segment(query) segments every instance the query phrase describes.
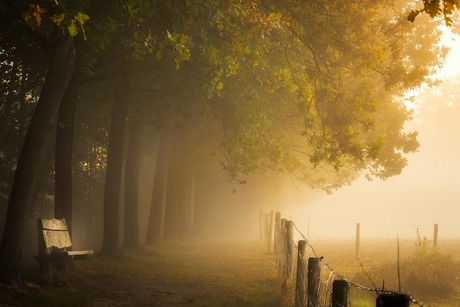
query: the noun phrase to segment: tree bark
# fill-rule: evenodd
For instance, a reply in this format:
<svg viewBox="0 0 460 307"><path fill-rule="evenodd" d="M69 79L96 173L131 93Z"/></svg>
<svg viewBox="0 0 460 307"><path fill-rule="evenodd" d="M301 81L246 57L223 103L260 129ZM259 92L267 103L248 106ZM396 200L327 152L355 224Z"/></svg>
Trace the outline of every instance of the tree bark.
<svg viewBox="0 0 460 307"><path fill-rule="evenodd" d="M164 225L165 209L168 176L169 162L169 158L171 149L170 136L168 132L164 131L161 134L159 148L157 157L155 174L152 193L152 199L146 238L146 244L152 244L160 242L163 238Z"/></svg>
<svg viewBox="0 0 460 307"><path fill-rule="evenodd" d="M107 159L106 177L104 195L104 224L102 250L102 254L110 255L118 253L120 248L119 243L119 232L120 220L119 216L120 204L120 190L123 160L123 152L127 111L128 107L129 87L128 81L125 74L115 83L114 94L114 104L112 108L111 121Z"/></svg>
<svg viewBox="0 0 460 307"><path fill-rule="evenodd" d="M142 124L139 120L133 120L130 124L128 151L126 159L125 176L125 195L124 242L123 247L135 248L140 246L139 229L139 199L138 195L139 191L139 176L141 156L142 134L143 129Z"/></svg>
<svg viewBox="0 0 460 307"><path fill-rule="evenodd" d="M193 160L190 155L191 151L191 147L187 143L182 151L181 156L182 164L180 172L181 176L181 180L179 189L183 192L179 194L181 195L181 199L179 200L178 217L178 234L182 237L191 236L193 232L193 213L195 188L194 167Z"/></svg>
<svg viewBox="0 0 460 307"><path fill-rule="evenodd" d="M184 206L180 203L184 202L186 193L186 178L188 177L185 170L186 168L187 152L185 144L185 139L183 133L176 131L174 133L171 147L170 162L170 166L168 170L167 193L166 199L164 233L164 238L174 238L180 235L179 209Z"/></svg>
<svg viewBox="0 0 460 307"><path fill-rule="evenodd" d="M75 51L73 39L69 37L59 37L55 51L50 61L50 65L42 91L29 126L19 158L11 191L3 236L0 246L0 278L4 281L10 281L17 278L23 245L23 240L27 219L31 205L31 196L36 190L38 179L38 171L43 163L48 141L51 137L60 102L62 98L73 73L75 65Z"/></svg>
<svg viewBox="0 0 460 307"><path fill-rule="evenodd" d="M74 131L75 108L76 104L79 84L78 77L75 72L64 94L59 108L56 135L55 158L55 207L54 214L57 219L65 218L70 235L72 235L72 155Z"/></svg>

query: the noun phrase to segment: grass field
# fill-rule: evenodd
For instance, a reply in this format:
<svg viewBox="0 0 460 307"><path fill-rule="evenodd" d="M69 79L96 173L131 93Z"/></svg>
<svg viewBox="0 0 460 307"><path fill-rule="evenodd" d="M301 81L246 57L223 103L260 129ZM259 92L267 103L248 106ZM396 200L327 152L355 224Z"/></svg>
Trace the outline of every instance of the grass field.
<svg viewBox="0 0 460 307"><path fill-rule="evenodd" d="M38 280L38 266L33 262L23 281L12 285L0 287L0 306L292 306L294 294L292 287L282 288L283 283L275 268L273 254L267 252L265 244L259 241L243 242L219 242L190 239L164 242L160 245L132 250L126 250L116 257L107 257L96 255L84 261L77 262L67 275L57 275L50 283ZM401 287L403 292L409 292L428 306L460 306L459 276L460 272L460 241L441 241L437 250L432 249L428 242L422 239L418 241L400 241L400 254ZM384 281L386 289L398 289L396 240L361 241L360 259L355 259L355 247L352 241L310 241L318 256L324 256L324 260L338 272L349 279L368 287L381 287ZM375 306L376 293L350 287L350 306ZM332 276L323 263L321 267L324 281ZM307 256L314 256L310 249Z"/></svg>
<svg viewBox="0 0 460 307"><path fill-rule="evenodd" d="M427 306L460 307L460 240L441 241L436 249L432 248L431 243L427 240L423 238L417 240L400 240L400 277L401 291L414 297ZM372 288L384 286L388 290L399 290L397 262L398 256L396 240L381 240L368 240L362 241L358 260L355 256L355 244L351 241L316 241L310 242L318 256L324 256L323 262L327 262L333 269L347 278L366 287ZM350 300L353 306L375 306L376 294L351 286L350 291ZM323 264L322 274L326 280L330 271ZM312 251L306 256L312 256Z"/></svg>

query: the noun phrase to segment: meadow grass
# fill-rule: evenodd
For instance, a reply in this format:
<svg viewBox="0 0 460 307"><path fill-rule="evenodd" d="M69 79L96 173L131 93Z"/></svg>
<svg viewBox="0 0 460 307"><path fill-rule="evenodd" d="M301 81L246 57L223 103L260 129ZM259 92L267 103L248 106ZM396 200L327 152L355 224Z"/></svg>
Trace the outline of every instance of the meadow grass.
<svg viewBox="0 0 460 307"><path fill-rule="evenodd" d="M68 274L56 274L52 281L38 280L38 266L34 266L35 277L10 285L0 287L0 305L13 306L133 306L138 305L161 306L293 306L295 280L283 288L283 281L279 276L274 263L273 253L267 252L265 244L259 241L243 242L219 242L194 239L166 241L158 245L123 250L120 254L110 257L98 255L76 263ZM459 276L460 272L460 260L459 256L460 241L440 242L438 248L433 249L430 242L423 238L400 242L400 266L402 291L411 294L430 306L459 306L460 298ZM381 287L385 282L385 289L398 290L396 240L365 240L361 242L360 259L355 259L354 242L343 241L316 241L310 242L315 248L315 253L342 275L367 287ZM350 286L350 301L353 307L375 306L376 294ZM321 273L324 280L330 280L330 272L323 264ZM311 249L307 249L307 257L314 256Z"/></svg>
<svg viewBox="0 0 460 307"><path fill-rule="evenodd" d="M283 306L280 282L274 267L273 255L267 252L263 242L211 242L200 240L189 239L164 242L158 245L124 250L118 255L110 257L98 255L76 263L67 275L57 276L50 283L38 280L26 281L0 288L0 305L23 306L133 306L137 305L160 306Z"/></svg>
<svg viewBox="0 0 460 307"><path fill-rule="evenodd" d="M330 241L324 240L311 242L319 256L324 256L324 260L336 271L348 279L370 288L379 288L383 286L388 290L398 291L401 284L401 292L411 295L428 306L456 307L460 305L460 256L458 252L460 248L460 240L447 240L439 242L438 247L433 249L431 242L425 238L417 237L413 240L400 240L400 281L398 281L397 260L397 241L379 239L361 241L360 257L356 260L355 253L355 246L353 241ZM367 291L350 286L350 300L353 306L375 306L376 293ZM322 266L323 279L327 280L329 271L326 267ZM313 256L311 251L308 257Z"/></svg>

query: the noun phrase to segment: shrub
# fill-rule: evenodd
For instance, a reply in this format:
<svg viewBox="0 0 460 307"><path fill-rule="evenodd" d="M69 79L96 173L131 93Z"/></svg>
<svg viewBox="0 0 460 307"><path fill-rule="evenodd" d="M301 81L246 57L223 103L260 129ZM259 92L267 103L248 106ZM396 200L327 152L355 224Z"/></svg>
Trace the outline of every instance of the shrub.
<svg viewBox="0 0 460 307"><path fill-rule="evenodd" d="M453 294L456 289L456 286L459 280L459 271L460 265L449 255L443 254L440 249L432 247L430 241L425 237L421 238L418 228L414 254L406 260L404 265L405 271L404 277L402 281L404 288L412 292L432 296L444 297Z"/></svg>

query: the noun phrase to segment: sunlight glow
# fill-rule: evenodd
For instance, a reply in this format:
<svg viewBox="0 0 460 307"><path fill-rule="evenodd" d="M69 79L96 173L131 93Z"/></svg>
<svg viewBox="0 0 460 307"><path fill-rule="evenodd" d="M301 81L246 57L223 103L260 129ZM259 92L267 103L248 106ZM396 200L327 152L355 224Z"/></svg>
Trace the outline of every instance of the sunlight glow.
<svg viewBox="0 0 460 307"><path fill-rule="evenodd" d="M433 74L433 79L437 79L441 81L460 77L460 35L452 32L452 29L444 25L439 26L442 30L442 34L440 42L442 46L444 46L450 49L444 60L444 62L442 66L434 76ZM406 92L403 98L404 104L407 109L413 111L417 109L417 103L414 98L426 89L427 85L422 85L421 88L411 90Z"/></svg>
<svg viewBox="0 0 460 307"><path fill-rule="evenodd" d="M460 35L453 33L451 29L446 27L447 26L442 26L443 33L441 39L441 44L446 47L450 48L450 50L446 57L445 62L442 68L436 76L442 79L446 79L459 76L460 74Z"/></svg>

